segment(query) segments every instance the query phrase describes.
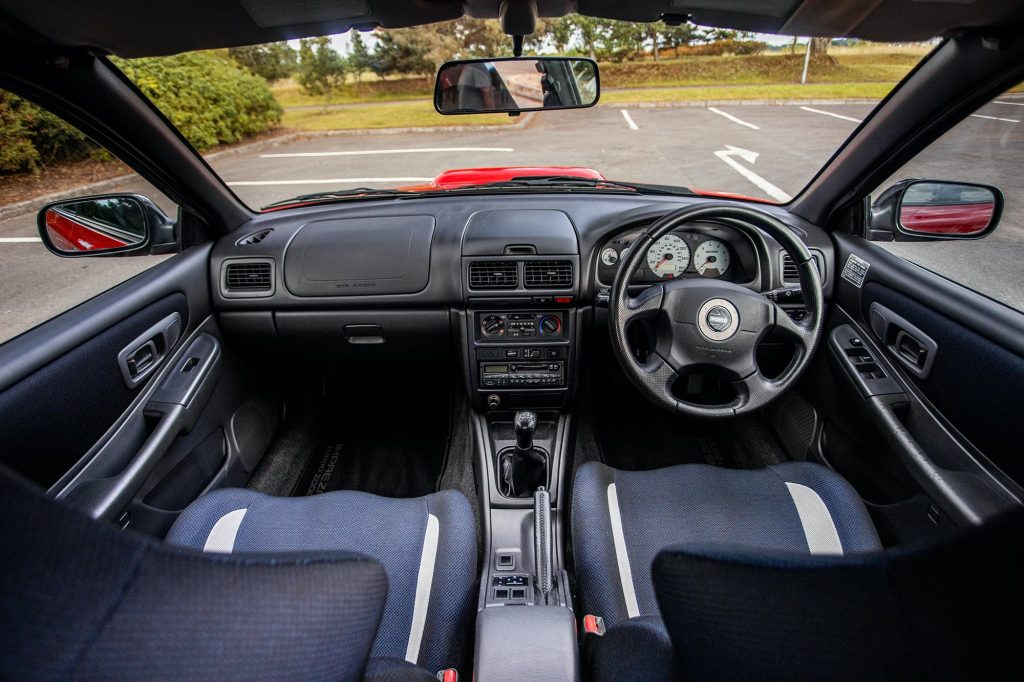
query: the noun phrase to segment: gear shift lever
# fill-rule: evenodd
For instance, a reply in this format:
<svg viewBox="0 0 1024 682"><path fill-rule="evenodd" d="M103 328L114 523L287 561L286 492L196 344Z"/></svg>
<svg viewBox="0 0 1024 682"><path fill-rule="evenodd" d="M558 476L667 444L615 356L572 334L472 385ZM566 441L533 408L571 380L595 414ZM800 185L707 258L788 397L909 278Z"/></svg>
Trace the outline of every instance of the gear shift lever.
<svg viewBox="0 0 1024 682"><path fill-rule="evenodd" d="M537 424L537 416L534 412L528 411L520 411L515 414L513 425L517 441L516 447L518 451L533 451L533 438Z"/></svg>
<svg viewBox="0 0 1024 682"><path fill-rule="evenodd" d="M516 444L514 448L509 448L502 452L499 461L502 483L502 494L508 497L530 497L538 487L546 485L547 473L547 455L533 445L533 438L537 425L537 414L525 410L516 413L512 423L516 436Z"/></svg>

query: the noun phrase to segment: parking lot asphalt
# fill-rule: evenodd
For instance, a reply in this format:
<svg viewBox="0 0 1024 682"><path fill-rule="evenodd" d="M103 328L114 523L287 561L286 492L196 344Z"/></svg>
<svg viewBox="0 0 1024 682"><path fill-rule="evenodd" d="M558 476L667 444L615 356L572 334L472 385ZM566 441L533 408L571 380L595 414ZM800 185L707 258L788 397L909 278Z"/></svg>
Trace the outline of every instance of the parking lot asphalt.
<svg viewBox="0 0 1024 682"><path fill-rule="evenodd" d="M537 114L526 128L338 135L306 138L218 157L210 163L242 200L254 208L299 194L358 186L385 187L419 184L450 168L537 165L576 165L592 167L612 179L732 192L784 202L799 193L872 108L872 104L736 105L643 108L602 106L587 110ZM897 176L987 182L1002 188L1007 201L1001 225L994 235L982 241L883 245L917 263L1024 311L1024 201L1024 169L1019 162L1024 146L1024 99L1004 98L1005 102L988 104L960 126L970 132L970 143L951 137L918 158ZM0 221L0 342L152 266L154 258L59 259L45 252L36 238L36 215L30 212ZM170 203L139 179L105 191L127 191L143 193L170 209Z"/></svg>

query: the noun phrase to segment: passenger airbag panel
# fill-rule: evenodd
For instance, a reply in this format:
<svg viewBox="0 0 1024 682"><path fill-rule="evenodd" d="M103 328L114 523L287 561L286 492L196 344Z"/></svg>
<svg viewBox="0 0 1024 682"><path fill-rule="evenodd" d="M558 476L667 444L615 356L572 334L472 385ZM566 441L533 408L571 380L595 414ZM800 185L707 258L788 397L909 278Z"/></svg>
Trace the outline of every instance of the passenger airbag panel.
<svg viewBox="0 0 1024 682"><path fill-rule="evenodd" d="M424 289L428 283L431 242L435 226L434 217L424 215L412 215L371 218L335 219L311 222L300 229L288 247L285 255L284 274L286 287L295 296L360 296L416 293Z"/></svg>

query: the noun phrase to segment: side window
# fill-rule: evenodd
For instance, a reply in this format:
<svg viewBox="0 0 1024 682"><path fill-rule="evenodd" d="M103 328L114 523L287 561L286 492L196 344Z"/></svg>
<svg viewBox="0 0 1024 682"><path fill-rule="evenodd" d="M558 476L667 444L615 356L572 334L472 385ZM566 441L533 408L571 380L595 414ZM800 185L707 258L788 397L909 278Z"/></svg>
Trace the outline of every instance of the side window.
<svg viewBox="0 0 1024 682"><path fill-rule="evenodd" d="M879 241L880 246L927 269L1024 312L1024 128L1024 88L1017 86L983 106L910 161L872 194L872 226L875 238L895 236L895 241ZM898 228L890 235L877 230L879 220L899 220Z"/></svg>
<svg viewBox="0 0 1024 682"><path fill-rule="evenodd" d="M75 128L40 107L0 89L0 344L169 258L165 256L62 258L50 252L41 241L37 220L43 205L62 202L43 218L50 241L56 248L70 252L121 246L125 251L146 238L144 226L169 216L172 221L178 212L174 203ZM94 195L135 195L153 202L114 196L95 201L78 201Z"/></svg>

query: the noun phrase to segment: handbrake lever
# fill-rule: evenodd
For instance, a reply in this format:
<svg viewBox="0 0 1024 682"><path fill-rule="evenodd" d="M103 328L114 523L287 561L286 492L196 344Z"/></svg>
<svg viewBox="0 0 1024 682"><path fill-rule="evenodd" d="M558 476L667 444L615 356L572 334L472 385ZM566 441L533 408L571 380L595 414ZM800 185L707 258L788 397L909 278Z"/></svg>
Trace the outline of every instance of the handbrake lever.
<svg viewBox="0 0 1024 682"><path fill-rule="evenodd" d="M535 575L536 583L543 597L545 606L548 602L548 598L552 588L552 548L550 507L550 493L542 486L536 489L534 493L535 549L534 553L535 561Z"/></svg>

